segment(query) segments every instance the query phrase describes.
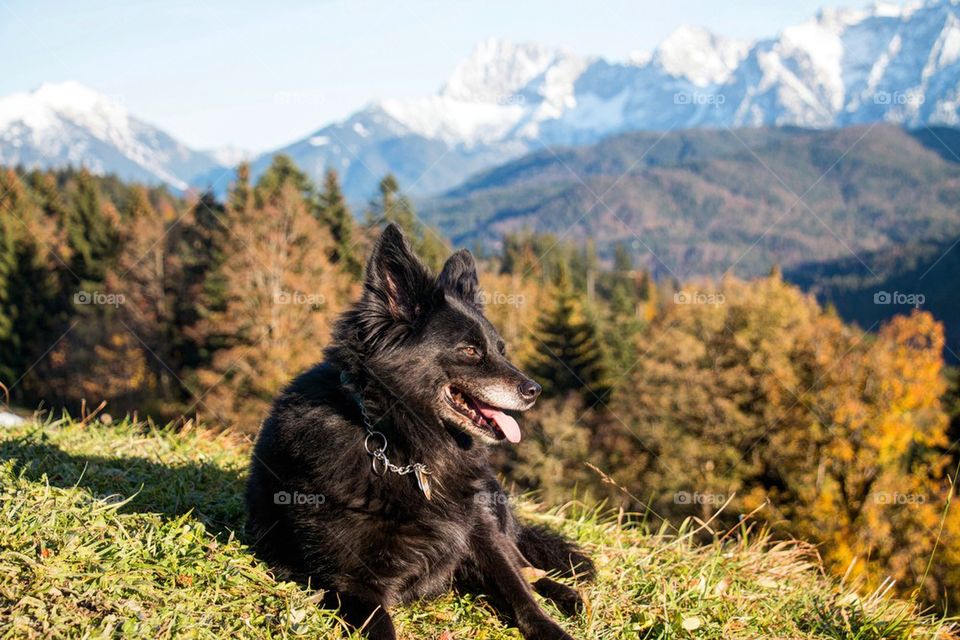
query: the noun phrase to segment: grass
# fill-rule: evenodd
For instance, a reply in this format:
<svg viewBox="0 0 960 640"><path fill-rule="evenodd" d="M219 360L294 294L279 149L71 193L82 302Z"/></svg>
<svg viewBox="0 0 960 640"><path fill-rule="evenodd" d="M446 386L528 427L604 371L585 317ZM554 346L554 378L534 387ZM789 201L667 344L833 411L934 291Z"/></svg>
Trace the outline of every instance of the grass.
<svg viewBox="0 0 960 640"><path fill-rule="evenodd" d="M334 613L317 607L319 592L276 580L249 552L241 537L243 517L242 491L249 446L228 436L213 436L196 429L179 432L126 422L110 426L64 420L0 430L0 637L63 637L92 638L125 636L223 638L347 637ZM651 533L577 504L547 511L523 500L517 505L524 518L549 524L580 540L598 562L599 581L584 591L590 606L578 619L565 619L548 604L544 605L576 638L957 638L954 625L880 593L861 594L822 574L814 548L798 542L778 542L746 528L708 546L694 544L687 525L671 535ZM483 600L452 595L396 610L395 618L401 637L494 640L520 637L517 631L501 624Z"/></svg>

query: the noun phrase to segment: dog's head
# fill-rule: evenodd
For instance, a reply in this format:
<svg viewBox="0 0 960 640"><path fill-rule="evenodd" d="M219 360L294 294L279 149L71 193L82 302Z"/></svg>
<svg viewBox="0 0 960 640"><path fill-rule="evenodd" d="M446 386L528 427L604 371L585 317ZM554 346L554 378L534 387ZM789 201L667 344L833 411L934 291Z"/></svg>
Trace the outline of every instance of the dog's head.
<svg viewBox="0 0 960 640"><path fill-rule="evenodd" d="M503 339L483 314L475 262L469 251L463 250L453 254L435 278L411 249L398 226L390 225L382 233L368 262L362 299L347 320L361 355L360 364L371 382L386 390L387 399L402 406L426 425L452 427L482 442L519 441L521 436L518 424L506 411L522 411L531 408L541 391L540 386L516 368L507 358Z"/></svg>

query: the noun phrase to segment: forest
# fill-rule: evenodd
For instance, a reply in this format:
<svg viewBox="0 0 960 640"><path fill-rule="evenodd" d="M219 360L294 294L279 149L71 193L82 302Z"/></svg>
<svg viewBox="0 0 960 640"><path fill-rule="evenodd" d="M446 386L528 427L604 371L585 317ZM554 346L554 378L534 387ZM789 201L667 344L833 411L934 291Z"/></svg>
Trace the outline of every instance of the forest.
<svg viewBox="0 0 960 640"><path fill-rule="evenodd" d="M765 524L774 535L814 541L828 569L875 589L887 584L944 612L960 606L960 514L950 504L960 462L957 375L944 361L944 327L930 312L915 310L865 327L845 322L833 307L785 280L776 264L764 278L687 281L654 277L627 245L616 245L612 261L600 260L590 244L573 244L556 235L519 231L504 236L496 251L477 248L486 312L507 341L513 359L544 386L544 396L522 422L524 444L496 453L504 476L514 486L554 505L576 498L621 512L637 526L672 527L691 516L705 523L704 537L736 527L746 515ZM422 220L394 177L385 176L363 212L350 210L335 171L315 186L291 160L280 155L255 183L243 164L223 201L209 194L184 195L78 171L0 170L0 381L6 404L54 419L63 413L108 424L130 414L154 422L254 435L277 389L320 358L334 319L358 295L365 254L383 223L403 226L424 261L436 269L452 247Z"/></svg>

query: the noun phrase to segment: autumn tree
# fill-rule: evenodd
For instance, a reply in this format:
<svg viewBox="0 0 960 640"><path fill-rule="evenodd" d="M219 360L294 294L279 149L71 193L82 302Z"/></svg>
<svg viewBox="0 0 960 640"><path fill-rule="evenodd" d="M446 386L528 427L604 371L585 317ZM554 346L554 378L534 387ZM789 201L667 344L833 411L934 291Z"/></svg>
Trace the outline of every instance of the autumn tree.
<svg viewBox="0 0 960 640"><path fill-rule="evenodd" d="M843 573L857 560L853 571L875 586L885 576L893 576L908 589L918 586L937 539L937 526L950 491L944 448L947 420L939 399L943 391L942 328L925 312L896 319L874 335L847 325L776 275L748 283L727 279L718 287L702 282L683 288L636 345L643 354L629 382L619 389L599 449L607 453L603 467L623 486L651 492L650 508L675 520L690 515L708 518L730 498L730 507L713 522L733 526L739 514L753 512L795 535L824 543L824 555L830 567ZM929 599L953 582L946 568L923 585ZM955 529L946 527L944 537L955 540Z"/></svg>
<svg viewBox="0 0 960 640"><path fill-rule="evenodd" d="M121 248L114 267L106 275L106 289L120 298L110 337L100 345L102 360L115 351L118 360L125 357L139 361L143 370L130 379L140 381L138 387L129 390L137 410L168 416L174 413L173 406L183 395L178 371L182 371L183 362L180 356L175 315L181 283L184 276L182 257L176 253L177 247L170 232L183 221L171 202L162 201L160 211L154 208L146 189L136 186L131 192L122 215L124 223L121 233Z"/></svg>
<svg viewBox="0 0 960 640"><path fill-rule="evenodd" d="M319 360L334 318L350 289L349 278L327 258L334 241L313 214L301 176L292 173L283 161L277 161L256 185L250 208L239 210L228 207L224 219L229 229L220 270L224 289L224 308L212 310L206 322L231 337L230 342L214 352L209 365L200 369L197 376L201 389L194 408L216 424L229 425L255 432L277 390L297 373Z"/></svg>

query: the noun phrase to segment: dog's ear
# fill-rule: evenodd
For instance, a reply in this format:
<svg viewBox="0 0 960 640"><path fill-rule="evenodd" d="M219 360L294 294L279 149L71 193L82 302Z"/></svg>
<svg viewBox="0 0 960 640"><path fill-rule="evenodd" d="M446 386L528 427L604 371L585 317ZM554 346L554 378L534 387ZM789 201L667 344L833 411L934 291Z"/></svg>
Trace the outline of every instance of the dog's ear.
<svg viewBox="0 0 960 640"><path fill-rule="evenodd" d="M369 296L397 321L412 322L420 312L424 304L429 300L434 288L430 273L411 248L400 228L395 224L391 224L386 227L377 241L367 265L364 287L365 295Z"/></svg>
<svg viewBox="0 0 960 640"><path fill-rule="evenodd" d="M463 249L453 254L446 262L438 278L438 286L464 301L477 307L481 306L479 283L475 261L470 251Z"/></svg>

